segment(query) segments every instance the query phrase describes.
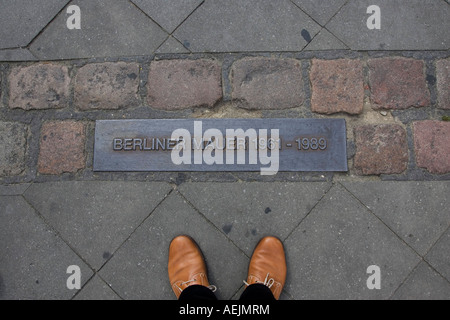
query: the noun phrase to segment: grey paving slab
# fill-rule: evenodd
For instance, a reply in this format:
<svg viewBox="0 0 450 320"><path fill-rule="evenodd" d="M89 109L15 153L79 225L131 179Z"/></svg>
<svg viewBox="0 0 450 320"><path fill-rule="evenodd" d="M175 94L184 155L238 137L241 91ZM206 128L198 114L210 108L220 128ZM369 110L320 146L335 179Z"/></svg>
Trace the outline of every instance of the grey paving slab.
<svg viewBox="0 0 450 320"><path fill-rule="evenodd" d="M2 0L0 3L0 49L7 48L15 48L27 46L32 40L57 14L70 0Z"/></svg>
<svg viewBox="0 0 450 320"><path fill-rule="evenodd" d="M450 46L450 39L445 31L450 29L450 6L442 0L379 0L375 2L371 0L350 0L326 26L328 30L354 50L447 50ZM367 14L368 7L376 4L381 10L381 28L372 30L367 27L367 21L372 14Z"/></svg>
<svg viewBox="0 0 450 320"><path fill-rule="evenodd" d="M30 49L34 55L40 59L64 59L98 57L111 57L141 55L148 55L153 53L164 41L167 37L167 33L130 2L121 0L77 0L70 3L80 7L81 15L81 30L74 29L70 30L66 27L66 21L70 15L63 11L58 16L32 44Z"/></svg>
<svg viewBox="0 0 450 320"><path fill-rule="evenodd" d="M342 184L406 242L414 248L419 254L424 255L440 237L450 224L450 200L448 196L450 193L450 181L422 182L369 182L365 183L351 182L346 182Z"/></svg>
<svg viewBox="0 0 450 320"><path fill-rule="evenodd" d="M331 1L327 0L292 0L295 4L299 6L302 10L310 16L317 22L321 25L324 26L339 10L348 0L335 0Z"/></svg>
<svg viewBox="0 0 450 320"><path fill-rule="evenodd" d="M443 278L428 265L423 260L402 285L395 293L392 298L396 300L450 300L450 283Z"/></svg>
<svg viewBox="0 0 450 320"><path fill-rule="evenodd" d="M66 282L69 276L66 272L69 266L76 265L80 267L82 284L92 276L93 272L87 266L55 232L49 228L21 196L0 197L0 299L4 300L33 299L69 299L77 292L67 289Z"/></svg>
<svg viewBox="0 0 450 320"><path fill-rule="evenodd" d="M330 50L345 50L349 48L341 41L328 31L326 29L322 29L306 47L304 50L307 51Z"/></svg>
<svg viewBox="0 0 450 320"><path fill-rule="evenodd" d="M178 192L173 192L136 231L113 256L100 272L101 277L124 299L151 299L174 300L175 296L170 285L167 272L168 251L171 240L176 236L183 234L190 235L197 242L203 253L208 269L210 283L217 286L216 296L220 299L229 299L239 290L247 276L247 271L249 259L233 244L180 196Z"/></svg>
<svg viewBox="0 0 450 320"><path fill-rule="evenodd" d="M184 45L193 52L281 51L301 51L320 30L320 26L311 19L289 0L272 1L268 0L250 0L246 1L234 0L225 1L217 0L209 0L204 3L175 31L174 36Z"/></svg>
<svg viewBox="0 0 450 320"><path fill-rule="evenodd" d="M28 188L30 184L29 183L26 183L22 184L2 185L0 185L0 196L7 196L16 195L20 195Z"/></svg>
<svg viewBox="0 0 450 320"><path fill-rule="evenodd" d="M131 0L135 4L168 32L171 33L205 0L169 0L171 1L163 0Z"/></svg>
<svg viewBox="0 0 450 320"><path fill-rule="evenodd" d="M147 217L169 192L170 186L164 183L118 182L73 182L54 182L38 184L34 184L28 188L24 195L26 199L30 202L61 235L93 268L98 270L111 256L143 220Z"/></svg>
<svg viewBox="0 0 450 320"><path fill-rule="evenodd" d="M425 258L432 267L434 268L443 276L450 282L450 229L448 229L428 253Z"/></svg>
<svg viewBox="0 0 450 320"><path fill-rule="evenodd" d="M80 291L74 298L74 300L121 300L121 298L96 274Z"/></svg>
<svg viewBox="0 0 450 320"><path fill-rule="evenodd" d="M337 184L332 188L285 242L285 246L287 254L288 274L286 289L295 299L388 299L420 261L418 256L357 200L341 186ZM380 268L381 276L381 289L369 290L366 283L369 276L366 269L373 264Z"/></svg>
<svg viewBox="0 0 450 320"><path fill-rule="evenodd" d="M21 48L17 49L8 49L0 50L0 61L6 61L10 62L17 61L35 61L38 59L37 58L33 56L31 52L27 49L24 49Z"/></svg>
<svg viewBox="0 0 450 320"><path fill-rule="evenodd" d="M179 189L186 198L220 230L242 249L250 257L255 246L263 236L272 235L284 240L317 203L330 187L329 183L318 182L314 183L284 183L280 182L262 183L189 183L181 185Z"/></svg>
<svg viewBox="0 0 450 320"><path fill-rule="evenodd" d="M172 37L170 36L158 49L155 53L189 53L190 51L185 48L181 43Z"/></svg>

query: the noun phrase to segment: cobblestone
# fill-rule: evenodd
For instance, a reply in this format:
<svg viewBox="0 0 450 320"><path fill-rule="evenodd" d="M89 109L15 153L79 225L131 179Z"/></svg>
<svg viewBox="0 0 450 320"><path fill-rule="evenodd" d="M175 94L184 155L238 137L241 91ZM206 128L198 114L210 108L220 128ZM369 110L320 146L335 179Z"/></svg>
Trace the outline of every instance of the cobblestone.
<svg viewBox="0 0 450 320"><path fill-rule="evenodd" d="M85 167L86 158L85 153L86 130L84 123L73 121L67 121L55 121L43 123L40 142L40 149L38 161L38 171L42 174L50 174L54 175L61 174L66 172L73 173Z"/></svg>
<svg viewBox="0 0 450 320"><path fill-rule="evenodd" d="M444 59L437 61L436 65L437 85L439 104L440 109L450 109L450 58Z"/></svg>
<svg viewBox="0 0 450 320"><path fill-rule="evenodd" d="M67 67L54 64L39 64L23 67L17 67L12 70L9 76L9 84L10 88L9 95L9 105L11 109L20 108L25 110L38 109L46 109L63 108L67 106L69 101L69 89L70 79Z"/></svg>
<svg viewBox="0 0 450 320"><path fill-rule="evenodd" d="M291 59L255 58L244 58L234 63L231 70L232 84L232 98L238 107L246 109L257 110L272 110L293 108L302 106L304 102L304 91L302 75L301 62L297 60Z"/></svg>
<svg viewBox="0 0 450 320"><path fill-rule="evenodd" d="M399 174L406 170L408 158L408 150L406 140L406 131L399 125L363 125L355 128L356 153L354 160L354 166L358 174L365 175L394 174Z"/></svg>
<svg viewBox="0 0 450 320"><path fill-rule="evenodd" d="M406 58L389 58L372 59L368 63L370 71L369 76L372 106L375 109L406 109L412 107L424 107L430 105L430 93L426 84L424 69L424 61Z"/></svg>
<svg viewBox="0 0 450 320"><path fill-rule="evenodd" d="M149 78L147 87L148 93L147 97L148 103L152 108L167 110L177 110L203 106L211 107L222 98L221 73L221 68L220 64L213 60L203 59L198 60L169 60L153 61L150 65Z"/></svg>
<svg viewBox="0 0 450 320"><path fill-rule="evenodd" d="M21 174L25 168L25 163L27 139L27 126L18 123L8 122L0 122L0 177L2 177Z"/></svg>
<svg viewBox="0 0 450 320"><path fill-rule="evenodd" d="M414 123L414 142L417 165L422 168L426 168L429 172L437 174L450 173L450 122L436 121L427 120Z"/></svg>
<svg viewBox="0 0 450 320"><path fill-rule="evenodd" d="M312 89L311 108L313 112L325 114L332 114L341 112L345 112L351 114L361 114L363 110L364 96L364 82L362 61L358 60L345 59L331 60L323 60L313 59L310 76L312 85Z"/></svg>
<svg viewBox="0 0 450 320"><path fill-rule="evenodd" d="M75 80L75 107L81 110L104 109L117 109L135 106L139 104L138 90L139 86L139 65L135 63L116 62L118 63L105 62L107 63L101 63L89 64L83 67L79 70Z"/></svg>

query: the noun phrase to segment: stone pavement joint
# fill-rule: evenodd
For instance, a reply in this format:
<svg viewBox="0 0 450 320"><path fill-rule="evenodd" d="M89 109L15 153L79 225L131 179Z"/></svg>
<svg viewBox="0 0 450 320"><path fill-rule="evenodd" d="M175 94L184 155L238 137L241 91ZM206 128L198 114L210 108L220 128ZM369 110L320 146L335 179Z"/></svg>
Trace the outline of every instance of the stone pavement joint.
<svg viewBox="0 0 450 320"><path fill-rule="evenodd" d="M201 0L173 0L169 1L153 0L132 0L132 2L142 10L150 17L169 33L171 33L193 12L205 1Z"/></svg>

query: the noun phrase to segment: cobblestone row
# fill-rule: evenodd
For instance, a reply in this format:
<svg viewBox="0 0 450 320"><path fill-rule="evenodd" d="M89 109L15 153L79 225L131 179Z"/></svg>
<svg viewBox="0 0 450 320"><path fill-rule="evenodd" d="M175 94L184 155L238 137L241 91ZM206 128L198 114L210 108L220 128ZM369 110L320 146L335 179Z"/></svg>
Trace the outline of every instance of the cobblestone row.
<svg viewBox="0 0 450 320"><path fill-rule="evenodd" d="M297 58L293 56L241 56L237 55L185 56L179 58L108 62L64 61L59 62L2 64L0 70L1 107L0 120L0 181L13 182L65 179L123 178L120 174L97 174L92 172L92 163L95 120L102 119L228 117L252 117L345 118L347 122L349 173L318 175L327 179L450 180L450 122L444 121L450 114L450 57L361 55L357 54L350 57L326 58ZM157 174L128 175L140 179L164 177ZM254 179L255 175L233 174L230 179ZM180 173L171 175L176 180L186 176ZM218 173L211 173L208 178L217 179ZM281 180L288 177L280 172ZM304 179L306 175L300 174L298 179Z"/></svg>

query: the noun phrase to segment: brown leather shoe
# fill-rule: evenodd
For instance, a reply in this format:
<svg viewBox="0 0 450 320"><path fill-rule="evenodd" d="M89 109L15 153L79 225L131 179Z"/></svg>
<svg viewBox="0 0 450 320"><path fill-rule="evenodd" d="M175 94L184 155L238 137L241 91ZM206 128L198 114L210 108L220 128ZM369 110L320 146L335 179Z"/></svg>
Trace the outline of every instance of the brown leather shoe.
<svg viewBox="0 0 450 320"><path fill-rule="evenodd" d="M254 251L249 266L247 282L245 282L247 286L253 284L258 283L263 284L270 288L276 300L278 300L285 283L287 271L284 248L282 242L278 239L274 237L265 237L259 242Z"/></svg>
<svg viewBox="0 0 450 320"><path fill-rule="evenodd" d="M215 286L210 285L207 278L207 269L201 251L193 239L187 236L178 236L172 240L169 250L168 271L169 279L173 290L177 298L177 300L183 290L192 285L202 285L210 288L213 292L216 290Z"/></svg>

